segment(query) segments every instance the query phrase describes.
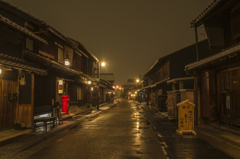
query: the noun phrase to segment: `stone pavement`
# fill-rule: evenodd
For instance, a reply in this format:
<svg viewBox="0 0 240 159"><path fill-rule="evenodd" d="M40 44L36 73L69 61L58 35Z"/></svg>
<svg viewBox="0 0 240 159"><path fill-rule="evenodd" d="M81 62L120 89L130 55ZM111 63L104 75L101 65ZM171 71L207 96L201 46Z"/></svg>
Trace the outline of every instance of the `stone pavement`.
<svg viewBox="0 0 240 159"><path fill-rule="evenodd" d="M93 108L84 109L80 108L80 109L70 114L73 116L72 119L63 122L63 124L58 125L53 128L52 125L48 125L48 131L46 132L43 127L39 127L33 130L34 129L19 130L9 129L1 131L0 132L0 159L5 157L5 155L10 155L10 154L14 155L27 148L49 138L55 134L59 132L61 132L65 130L70 129L76 126L85 119L90 118L99 114L104 110L109 109L117 104L117 102L113 102L115 103L105 103L100 105L100 109L98 112L95 107Z"/></svg>
<svg viewBox="0 0 240 159"><path fill-rule="evenodd" d="M196 127L195 130L197 132L197 136L190 135L186 135L180 136L175 133L178 127L177 122L170 122L167 117L165 113L159 113L152 111L145 105L141 104L137 104L139 108L139 112L143 114L145 118L149 121L159 140L168 158L172 158L176 159L181 158L201 158L208 159L216 158L221 159L240 158L240 149L239 145L240 140L240 136L223 130L217 129L211 126L204 125Z"/></svg>

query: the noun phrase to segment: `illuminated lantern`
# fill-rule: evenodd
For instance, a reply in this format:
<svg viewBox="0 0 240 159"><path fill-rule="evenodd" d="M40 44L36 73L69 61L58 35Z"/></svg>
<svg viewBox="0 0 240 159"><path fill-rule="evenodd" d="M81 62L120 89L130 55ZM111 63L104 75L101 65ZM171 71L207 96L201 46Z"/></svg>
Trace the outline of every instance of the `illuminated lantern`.
<svg viewBox="0 0 240 159"><path fill-rule="evenodd" d="M69 56L67 52L66 59L65 57L64 62L65 66L70 66L70 64L71 58L70 60Z"/></svg>

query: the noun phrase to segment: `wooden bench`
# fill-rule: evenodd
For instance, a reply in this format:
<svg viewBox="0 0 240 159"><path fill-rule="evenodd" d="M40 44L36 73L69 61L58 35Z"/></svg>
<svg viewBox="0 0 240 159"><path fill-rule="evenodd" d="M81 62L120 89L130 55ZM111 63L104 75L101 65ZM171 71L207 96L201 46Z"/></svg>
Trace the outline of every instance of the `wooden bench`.
<svg viewBox="0 0 240 159"><path fill-rule="evenodd" d="M34 119L34 127L35 129L37 125L36 124L36 123L41 122L43 122L45 127L46 127L46 131L47 131L47 127L48 123L49 122L53 124L53 127L55 127L55 121L57 125L57 118L55 117L40 117L42 118ZM34 116L39 115L50 113L53 113L53 106L47 105L48 106L35 107L34 110Z"/></svg>
<svg viewBox="0 0 240 159"><path fill-rule="evenodd" d="M46 127L46 132L47 130L47 125L48 123L46 122L51 122L52 120L53 124L53 127L55 127L55 121L57 124L56 120L57 121L56 117L41 117L43 118L34 119L34 128L36 128L36 123L39 122L43 122L45 127Z"/></svg>

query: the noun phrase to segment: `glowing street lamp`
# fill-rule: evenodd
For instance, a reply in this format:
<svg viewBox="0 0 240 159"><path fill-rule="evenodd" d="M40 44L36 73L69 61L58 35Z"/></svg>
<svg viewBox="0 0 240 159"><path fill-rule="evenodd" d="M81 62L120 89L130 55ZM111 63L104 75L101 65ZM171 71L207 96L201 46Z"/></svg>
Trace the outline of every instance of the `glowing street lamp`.
<svg viewBox="0 0 240 159"><path fill-rule="evenodd" d="M137 79L136 82L139 83L139 79Z"/></svg>
<svg viewBox="0 0 240 159"><path fill-rule="evenodd" d="M101 66L105 66L106 65L104 61L103 63L102 61Z"/></svg>

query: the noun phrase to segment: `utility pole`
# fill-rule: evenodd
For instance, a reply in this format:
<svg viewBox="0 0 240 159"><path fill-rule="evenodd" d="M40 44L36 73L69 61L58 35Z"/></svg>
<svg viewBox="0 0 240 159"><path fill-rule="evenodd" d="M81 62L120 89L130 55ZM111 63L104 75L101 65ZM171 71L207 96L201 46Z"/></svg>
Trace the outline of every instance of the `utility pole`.
<svg viewBox="0 0 240 159"><path fill-rule="evenodd" d="M99 99L100 99L99 95L100 93L99 92L100 88L99 90L100 84L100 66L101 62L99 60L98 63L98 76L99 80L97 86L97 110L99 110Z"/></svg>

